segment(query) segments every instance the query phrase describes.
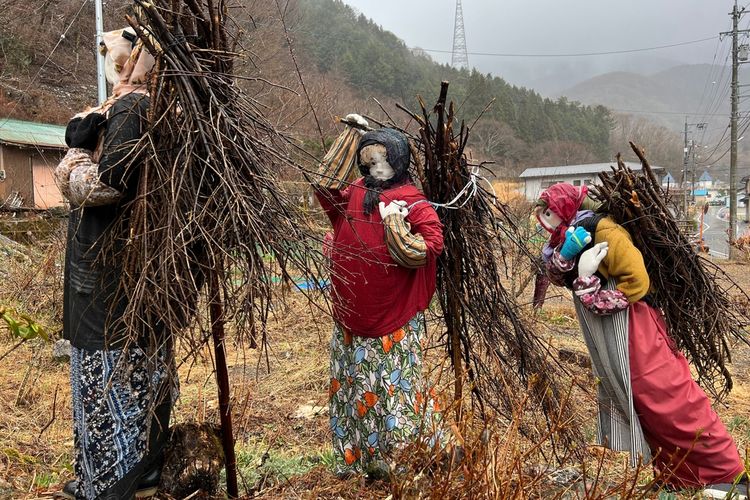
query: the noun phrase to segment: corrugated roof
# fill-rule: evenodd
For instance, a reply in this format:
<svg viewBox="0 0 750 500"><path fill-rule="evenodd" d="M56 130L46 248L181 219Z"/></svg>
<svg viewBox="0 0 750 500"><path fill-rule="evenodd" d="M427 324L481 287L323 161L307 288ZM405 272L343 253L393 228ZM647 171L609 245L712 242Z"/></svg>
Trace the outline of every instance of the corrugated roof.
<svg viewBox="0 0 750 500"><path fill-rule="evenodd" d="M0 142L45 147L66 147L65 139L65 131L66 127L56 125L25 121L10 119L0 119Z"/></svg>
<svg viewBox="0 0 750 500"><path fill-rule="evenodd" d="M609 171L611 166L615 165L614 161L613 163L600 163L576 165L528 168L521 173L519 177L524 178L549 177L582 174L595 174L604 171ZM641 164L634 162L624 162L632 170L641 170ZM651 166L655 170L663 170L663 167Z"/></svg>

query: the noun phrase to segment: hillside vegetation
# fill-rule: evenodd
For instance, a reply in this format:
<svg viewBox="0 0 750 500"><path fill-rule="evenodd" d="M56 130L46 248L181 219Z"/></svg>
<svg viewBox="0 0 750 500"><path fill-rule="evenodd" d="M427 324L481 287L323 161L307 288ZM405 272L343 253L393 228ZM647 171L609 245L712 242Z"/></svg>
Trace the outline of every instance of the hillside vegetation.
<svg viewBox="0 0 750 500"><path fill-rule="evenodd" d="M299 10L301 23L298 31L299 47L304 48L322 74L336 73L365 95L386 95L405 103L412 103L416 95L433 96L440 80L451 81L451 95L456 102L462 103L461 115L468 119L478 116L489 102L495 99L495 104L484 114L484 121L503 134L494 141L475 144L485 156L500 160L508 159L545 161L539 155L522 149L541 145L547 142L579 144L578 156L608 157L608 141L612 122L608 110L602 106L585 106L561 98L555 101L542 97L532 90L512 86L499 77L466 70L459 70L435 63L429 57L409 49L404 42L363 15L358 15L340 0L300 0Z"/></svg>
<svg viewBox="0 0 750 500"><path fill-rule="evenodd" d="M389 107L396 101L415 108L417 94L431 101L442 79L451 81L451 98L462 106L457 112L467 120L474 120L494 98L495 102L476 125L472 143L474 155L506 166L506 176L526 166L600 160L610 156L608 142L613 120L604 106L584 106L564 99L550 100L529 89L515 87L495 76L439 65L426 56L413 53L403 41L338 0L293 0L286 12L286 25L291 30L294 47L309 96L325 136L336 133L335 117L354 111L378 113L373 96ZM70 115L95 101L95 60L93 56L93 5L66 0L34 6L21 0L7 0L0 14L0 22L5 27L0 37L0 100L1 116L64 124ZM241 46L254 61L237 67L239 74L257 77L259 69L264 80L278 83L294 92L257 84L249 86L269 108L269 116L291 133L312 143L319 132L289 53L278 12L272 3L243 1L244 8L232 10L244 32ZM115 0L106 4L105 30L121 27L129 1Z"/></svg>

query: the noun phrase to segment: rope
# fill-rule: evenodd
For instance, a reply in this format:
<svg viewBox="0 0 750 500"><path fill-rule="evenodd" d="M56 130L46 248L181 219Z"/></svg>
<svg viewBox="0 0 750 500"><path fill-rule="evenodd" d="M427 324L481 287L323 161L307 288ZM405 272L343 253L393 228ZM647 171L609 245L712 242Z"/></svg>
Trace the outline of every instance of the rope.
<svg viewBox="0 0 750 500"><path fill-rule="evenodd" d="M435 208L442 208L452 210L456 210L463 207L476 195L479 190L479 183L482 181L486 182L492 193L492 198L493 204L497 204L497 195L490 181L479 173L479 166L473 166L467 183L453 199L446 203L440 203L427 200L419 200L406 207L409 211L416 205L425 202L429 203ZM464 197L466 198L459 204L457 203Z"/></svg>

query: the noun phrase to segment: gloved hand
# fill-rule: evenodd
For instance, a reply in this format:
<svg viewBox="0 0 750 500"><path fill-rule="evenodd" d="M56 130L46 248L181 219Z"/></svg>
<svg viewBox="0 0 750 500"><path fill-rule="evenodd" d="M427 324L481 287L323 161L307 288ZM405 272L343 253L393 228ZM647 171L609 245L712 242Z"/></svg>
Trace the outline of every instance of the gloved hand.
<svg viewBox="0 0 750 500"><path fill-rule="evenodd" d="M91 151L95 151L99 138L99 132L106 122L106 118L103 114L92 112L82 118L75 118L71 120L66 128L65 139L68 146L72 148L81 148Z"/></svg>
<svg viewBox="0 0 750 500"><path fill-rule="evenodd" d="M582 227L573 228L571 225L566 232L565 240L560 251L560 255L567 260L571 260L575 258L587 244L591 242L591 236L589 232Z"/></svg>
<svg viewBox="0 0 750 500"><path fill-rule="evenodd" d="M400 200L390 202L387 206L381 201L379 204L379 210L381 217L384 221L386 217L390 215L397 214L404 218L408 215L408 210L406 207L406 202L401 200Z"/></svg>
<svg viewBox="0 0 750 500"><path fill-rule="evenodd" d="M355 123L362 126L367 127L369 127L369 122L362 117L361 115L352 113L347 115L344 120L348 122Z"/></svg>
<svg viewBox="0 0 750 500"><path fill-rule="evenodd" d="M591 248L581 254L578 264L578 275L582 278L586 278L595 274L601 262L606 256L608 252L608 242L603 242L595 245Z"/></svg>

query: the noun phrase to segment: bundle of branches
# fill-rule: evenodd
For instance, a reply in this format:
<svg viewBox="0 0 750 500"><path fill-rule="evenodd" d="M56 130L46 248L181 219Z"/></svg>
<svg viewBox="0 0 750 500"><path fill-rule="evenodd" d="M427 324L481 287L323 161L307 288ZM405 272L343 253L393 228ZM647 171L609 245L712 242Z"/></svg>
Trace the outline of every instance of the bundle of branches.
<svg viewBox="0 0 750 500"><path fill-rule="evenodd" d="M264 324L278 280L308 279L313 283L325 273L319 238L316 242L296 201L275 180L283 168L303 169L291 161L286 141L263 116L260 105L238 87L232 75L236 35L227 31L226 2L201 2L190 0L135 1L140 7L129 21L156 56L158 73L150 92L150 130L142 145L146 159L130 224L130 244L127 248L130 308L133 315L181 326L190 318L201 288L201 276L215 275L221 285L225 319L236 318L239 334L249 333L253 317Z"/></svg>
<svg viewBox="0 0 750 500"><path fill-rule="evenodd" d="M700 384L718 398L724 397L732 387L732 377L725 364L731 361L728 342L731 337L749 343L744 330L750 323L747 312L736 308L731 299L731 293L747 298L746 293L716 265L698 255L684 233L680 231L674 217L675 207L670 208L668 199L655 176L642 150L631 142L631 147L640 160L643 168L641 172L634 172L626 166L618 153L616 166L611 171L598 174L602 185L592 189L592 197L601 202L603 211L628 230L636 246L644 256L652 287L652 295L664 314L670 336L695 366Z"/></svg>
<svg viewBox="0 0 750 500"><path fill-rule="evenodd" d="M525 251L526 243L520 235L513 214L482 183L478 165L470 164L465 153L470 128L456 118L453 103L447 104L448 83L443 81L438 101L430 113L420 97L421 115L397 106L419 124L419 135L414 138L417 176L426 196L436 207L444 228L444 247L437 269L438 295L445 323L445 344L455 372L455 391L457 401L465 389L469 389L484 415L488 407L505 417L517 419L518 404L527 397L551 421L559 422L554 415L574 415L566 411L567 393L563 386L562 367L557 363L548 346L524 316L513 295L501 283L506 275L503 245L516 245ZM568 426L556 426L555 432L568 444L580 442L580 427L567 422ZM536 438L550 431L526 426L522 430L527 436ZM391 117L389 126L399 128Z"/></svg>
<svg viewBox="0 0 750 500"><path fill-rule="evenodd" d="M167 332L195 345L204 343L210 336L189 340L190 325L196 323L196 308L203 301L209 304L211 331L214 343L225 452L232 448L228 379L224 362L224 321L235 319L235 338L248 340L252 347L256 341L256 324L264 326L279 287L275 283L304 280L315 285L326 273L320 240L315 238L296 202L275 180L282 169L302 169L291 161L286 141L264 117L259 104L237 86L232 73L238 34L230 31L226 3L221 0L136 0L135 15L127 19L157 59L156 74L150 89L149 132L140 145L145 162L140 174L139 191L129 222L129 244L125 247L126 276L123 282L129 302L125 318L132 332L143 330L138 325L166 325ZM229 476L233 455L226 458ZM236 477L234 487L229 486L230 494L236 495ZM265 342L264 328L259 340Z"/></svg>

